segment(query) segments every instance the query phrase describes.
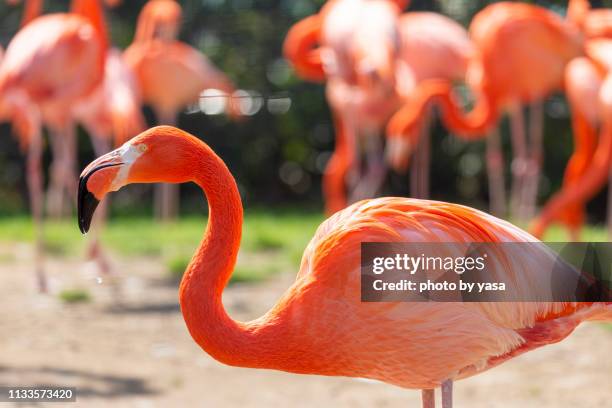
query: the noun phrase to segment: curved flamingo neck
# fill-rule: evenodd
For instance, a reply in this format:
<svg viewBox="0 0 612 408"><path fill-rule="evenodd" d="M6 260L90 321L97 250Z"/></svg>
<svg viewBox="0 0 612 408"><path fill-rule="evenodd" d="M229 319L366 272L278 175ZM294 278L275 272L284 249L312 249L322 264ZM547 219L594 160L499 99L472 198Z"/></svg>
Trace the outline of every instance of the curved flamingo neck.
<svg viewBox="0 0 612 408"><path fill-rule="evenodd" d="M317 14L305 18L294 25L289 31L283 45L283 51L285 56L292 64L299 75L305 79L315 82L324 82L326 77L321 59L320 51L316 47L318 43L321 30L322 21L321 15Z"/></svg>
<svg viewBox="0 0 612 408"><path fill-rule="evenodd" d="M473 109L466 113L459 104L452 89L452 82L445 80L426 80L417 88L414 98L409 102L393 117L389 123L387 132L390 136L403 135L410 137L418 137L418 129L421 119L425 117L431 106L436 104L440 107L442 116L445 126L456 133L458 137L468 140L472 140L484 138L487 132L492 128L499 118L499 113L494 102L486 93L480 94Z"/></svg>
<svg viewBox="0 0 612 408"><path fill-rule="evenodd" d="M227 364L248 367L269 367L273 365L270 361L279 353L273 346L283 339L274 324L267 324L265 317L248 323L237 322L230 318L224 308L222 301L222 293L228 282L235 265L240 243L243 218L243 211L240 197L236 182L223 162L208 146L199 141L196 152L192 152L184 157L197 157L197 160L184 163L185 167L193 169L192 179L204 190L209 206L209 216L208 223L204 236L185 273L180 285L179 298L183 316L192 337L204 350L216 359Z"/></svg>
<svg viewBox="0 0 612 408"><path fill-rule="evenodd" d="M42 14L43 0L26 0L24 6L24 10L21 22L19 27L24 27L30 22Z"/></svg>
<svg viewBox="0 0 612 408"><path fill-rule="evenodd" d="M102 49L106 51L109 47L109 42L103 8L100 3L101 0L72 0L71 6L70 8L71 12L82 16L88 19L97 31L102 43Z"/></svg>

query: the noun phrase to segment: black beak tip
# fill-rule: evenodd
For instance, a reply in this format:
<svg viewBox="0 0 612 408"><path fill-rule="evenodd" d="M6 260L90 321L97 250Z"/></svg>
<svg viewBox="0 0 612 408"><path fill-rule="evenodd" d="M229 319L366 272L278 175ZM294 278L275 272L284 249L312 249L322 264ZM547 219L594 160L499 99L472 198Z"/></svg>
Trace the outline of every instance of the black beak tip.
<svg viewBox="0 0 612 408"><path fill-rule="evenodd" d="M82 177L79 182L78 201L77 211L79 228L82 234L86 234L90 227L94 212L100 202L92 193L88 191L86 185L87 179L86 177Z"/></svg>

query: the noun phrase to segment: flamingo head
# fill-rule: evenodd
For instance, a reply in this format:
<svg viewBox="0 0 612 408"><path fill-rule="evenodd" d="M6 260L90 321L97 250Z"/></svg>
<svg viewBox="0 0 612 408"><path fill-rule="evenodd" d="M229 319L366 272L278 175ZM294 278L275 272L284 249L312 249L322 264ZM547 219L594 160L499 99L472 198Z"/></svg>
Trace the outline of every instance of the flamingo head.
<svg viewBox="0 0 612 408"><path fill-rule="evenodd" d="M353 40L352 53L357 83L365 89L395 88L395 81L396 64L401 50L401 38L398 27L399 8L392 3L379 1L372 1L368 6L367 15L370 17L357 27Z"/></svg>
<svg viewBox="0 0 612 408"><path fill-rule="evenodd" d="M137 40L147 40L156 39L168 41L172 41L177 39L182 17L182 9L179 3L173 0L150 0L143 8L139 17L137 32Z"/></svg>
<svg viewBox="0 0 612 408"><path fill-rule="evenodd" d="M82 233L86 233L89 229L93 215L99 203L110 192L117 191L125 185L135 183L180 183L190 181L190 166L184 163L195 163L198 159L194 143L197 139L176 128L168 126L158 126L145 131L125 143L120 147L96 159L85 168L81 174L78 189L78 217L79 227Z"/></svg>

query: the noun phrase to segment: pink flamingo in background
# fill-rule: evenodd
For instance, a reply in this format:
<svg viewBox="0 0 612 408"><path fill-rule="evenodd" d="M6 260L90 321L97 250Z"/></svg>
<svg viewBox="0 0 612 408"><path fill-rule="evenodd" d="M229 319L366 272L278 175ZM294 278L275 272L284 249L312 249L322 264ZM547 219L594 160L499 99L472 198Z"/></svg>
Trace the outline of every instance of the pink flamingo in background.
<svg viewBox="0 0 612 408"><path fill-rule="evenodd" d="M575 24L584 34L587 39L600 38L612 38L612 10L608 9L591 9L590 0L570 0L568 4L567 15L569 21Z"/></svg>
<svg viewBox="0 0 612 408"><path fill-rule="evenodd" d="M97 157L109 151L111 145L119 146L132 135L137 134L145 128L145 121L141 111L141 100L136 78L129 66L125 63L121 51L111 47L107 52L103 82L90 95L75 108L75 119L82 124L90 136ZM103 274L109 271L109 264L103 254L98 234L90 239L88 254L90 258L95 260ZM98 222L105 222L107 205L105 204L98 214Z"/></svg>
<svg viewBox="0 0 612 408"><path fill-rule="evenodd" d="M550 224L581 207L603 188L609 177L612 160L612 77L612 40L608 39L589 40L586 46L586 53L589 59L581 59L575 64L581 64L584 74L581 92L578 96L583 98L578 102L571 100L574 113L578 114L573 118L583 127L581 135L591 139L599 127L599 137L595 151L585 158L587 162L578 174L547 202L540 214L532 223L530 229L535 236L542 236ZM579 213L570 231L575 235L582 222L582 218ZM586 97L592 98L588 100L582 100Z"/></svg>
<svg viewBox="0 0 612 408"><path fill-rule="evenodd" d="M572 125L574 140L574 151L567 165L563 183L562 190L577 182L591 164L597 143L597 131L601 123L598 95L600 91L606 73L591 60L585 57L580 57L571 61L566 68L565 81L566 94L571 109ZM580 241L580 230L585 220L585 202L569 205L559 214L558 219L566 225L569 231L571 241ZM537 236L542 236L545 230L533 230Z"/></svg>
<svg viewBox="0 0 612 408"><path fill-rule="evenodd" d="M327 97L334 116L336 147L324 174L323 186L327 212L332 213L345 207L349 201L375 195L385 174L380 158L380 140L377 134L400 104L411 97L416 83L429 78L446 78L453 80L463 78L472 47L464 29L452 20L434 13L410 12L399 16L398 12L407 2L356 1L346 0L329 2L320 12L297 23L288 33L284 45L284 53L301 77L316 81L328 78ZM412 195L424 197L428 195L428 165L427 138L419 145L425 150L418 156L423 159L412 169ZM363 146L370 152L369 163L374 165L360 183L350 182L358 177L358 155ZM399 168L405 167L406 162L400 144L395 144L391 151L392 163ZM357 184L350 199L347 193L351 184ZM400 3L397 8L390 7L394 3ZM427 127L423 126L423 133L428 133Z"/></svg>
<svg viewBox="0 0 612 408"><path fill-rule="evenodd" d="M323 189L327 214L345 207L349 201L348 192L359 176L360 166L358 158L363 147L368 150L369 162L365 179L378 179L385 174L375 152L380 146L373 134L381 118L394 103L395 96L390 90L393 86L392 69L394 55L399 51L392 38L396 32L396 21L400 10L397 5L387 1L336 0L328 2L318 14L302 20L290 29L284 43L284 54L302 77L316 82L327 80L326 93L333 115L336 142L334 152L328 163L323 176ZM377 53L367 52L372 42L376 42ZM374 185L375 190L379 185L371 180L361 186ZM358 59L361 67L355 67ZM363 88L357 86L358 82Z"/></svg>
<svg viewBox="0 0 612 408"><path fill-rule="evenodd" d="M90 93L102 79L107 40L104 29L101 6L98 1L74 0L71 7L71 12L46 15L32 20L18 32L9 44L0 71L0 92L4 103L14 111L20 111L22 117L28 117L28 152L27 167L30 198L36 233L36 253L35 260L39 289L46 290L42 261L43 246L42 223L43 183L41 171L42 138L40 126L43 122L51 129L54 137L74 138L72 126L72 111L75 104Z"/></svg>
<svg viewBox="0 0 612 408"><path fill-rule="evenodd" d="M513 302L499 303L425 302L361 303L361 267L359 254L362 242L533 242L525 250L525 256L496 259L504 266L496 269L525 298L541 298L550 292L550 284L558 278L559 269L541 266L541 261L552 255L535 238L507 222L471 208L453 204L404 198L382 198L361 201L337 213L322 224L305 250L296 281L263 317L247 322L234 321L223 308L222 295L235 266L242 234L243 209L237 185L225 164L204 142L176 128L162 126L145 131L117 150L97 159L83 170L79 187L79 228L87 233L95 207L110 192L132 183L172 182L177 183L196 182L205 192L209 208L209 220L204 236L183 277L179 291L181 310L190 334L198 345L218 361L232 366L280 370L293 373L368 378L407 388L422 389L424 408L434 408L433 389L442 386L442 407L452 408L452 382L480 373L531 350L563 340L582 322L592 320L612 320L612 303ZM440 246L440 256L451 255Z"/></svg>
<svg viewBox="0 0 612 408"><path fill-rule="evenodd" d="M321 48L320 53L327 78L326 96L334 117L336 129L337 146L324 175L324 190L330 199L326 201L327 213L333 213L345 207L347 203L362 197L369 197L376 194L386 174L382 152L382 142L377 132L398 103L398 97L395 91L395 62L400 52L398 21L401 10L394 2L381 0L334 0L326 3L320 12L321 19L320 40ZM361 164L362 153L365 157L365 165Z"/></svg>
<svg viewBox="0 0 612 408"><path fill-rule="evenodd" d="M456 22L440 14L424 12L409 12L402 15L399 22L402 48L400 60L398 64L398 92L403 103L410 103L419 84L429 79L446 79L452 81L459 81L465 78L469 61L475 50L466 30ZM411 186L417 186L410 191L414 198L428 198L429 190L430 142L429 138L431 118L429 113L422 120L418 145L413 147L416 151L411 173ZM396 138L391 138L387 147L388 157L392 165L398 170L406 169L410 148Z"/></svg>
<svg viewBox="0 0 612 408"><path fill-rule="evenodd" d="M533 204L533 189L537 190L537 176L542 154L541 132L532 132L539 137L531 141L531 149L527 146L522 115L522 105L540 101L552 92L563 88L563 74L565 66L571 59L580 55L582 51L581 37L575 28L553 13L541 7L521 3L501 2L488 6L477 14L470 25L469 34L477 50L469 63L467 81L476 96L475 106L468 114L463 113L452 91L452 83L448 81L426 81L419 87L413 100L399 111L390 121L387 131L390 137L404 136L409 147L416 145L417 129L421 122L422 115L427 112L432 102L440 102L443 119L447 127L464 139L471 140L481 139L495 126L504 110L511 112L512 139L515 158L512 167L514 176L513 187L513 213L523 217L532 212L532 208L521 208ZM494 132L488 139L488 154L492 161L502 162L499 138ZM498 171L493 173L491 168L490 190L500 189L491 198L503 196L503 174ZM504 204L499 202L491 202L496 213Z"/></svg>
<svg viewBox="0 0 612 408"><path fill-rule="evenodd" d="M76 177L76 135L74 131L74 121L70 123L64 123L61 129L55 129L53 124L49 125L51 132L50 142L53 152L53 160L51 166L51 174L47 198L47 210L50 215L57 218L69 212L76 187L75 183ZM42 14L43 0L26 0L24 4L24 10L20 26L22 28ZM106 4L112 7L116 6L121 1L115 0L105 0ZM101 22L104 24L103 16ZM15 1L14 5L20 1ZM106 30L105 26L102 27ZM106 31L104 33L106 37Z"/></svg>
<svg viewBox="0 0 612 408"><path fill-rule="evenodd" d="M144 103L152 107L160 124L175 124L178 112L186 106L198 101L202 91L206 89L216 89L231 97L235 89L230 79L218 69L198 50L184 43L175 40L171 37L177 34L180 17L180 6L174 0L152 0L147 5L138 21L137 34L133 42L126 50L124 54L126 61L136 75ZM175 217L178 210L178 189L176 185L164 185L156 190L156 213L159 218L167 220ZM232 117L240 116L238 106L228 97L227 110ZM153 11L159 7L178 11L179 17L166 18L168 13ZM176 11L169 14L175 16Z"/></svg>

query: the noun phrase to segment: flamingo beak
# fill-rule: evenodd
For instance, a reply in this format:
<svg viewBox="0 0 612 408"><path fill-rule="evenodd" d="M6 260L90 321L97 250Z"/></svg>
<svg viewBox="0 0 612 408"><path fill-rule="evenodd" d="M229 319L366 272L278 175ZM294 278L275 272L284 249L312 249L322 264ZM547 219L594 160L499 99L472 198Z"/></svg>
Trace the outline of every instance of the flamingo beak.
<svg viewBox="0 0 612 408"><path fill-rule="evenodd" d="M77 203L77 211L79 228L82 234L87 233L90 227L93 216L100 201L93 192L88 189L88 180L97 172L110 167L120 166L124 163L106 163L92 168L90 171L84 171L79 180Z"/></svg>
<svg viewBox="0 0 612 408"><path fill-rule="evenodd" d="M82 172L79 180L77 202L77 210L79 229L83 234L87 233L90 227L92 218L99 203L109 191L113 191L118 189L115 185L117 177L121 169L125 164L121 152L121 148L100 157L88 165Z"/></svg>
<svg viewBox="0 0 612 408"><path fill-rule="evenodd" d="M79 180L77 203L77 211L79 228L82 234L87 233L90 227L92 218L101 199L97 198L95 193L88 188L88 183L91 177L103 170L111 167L122 166L121 162L114 163L105 163L92 167L88 166L82 174Z"/></svg>

